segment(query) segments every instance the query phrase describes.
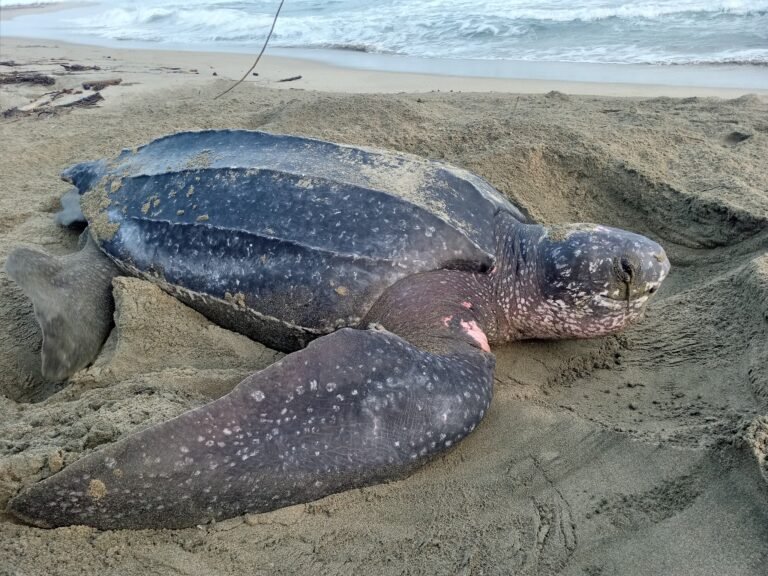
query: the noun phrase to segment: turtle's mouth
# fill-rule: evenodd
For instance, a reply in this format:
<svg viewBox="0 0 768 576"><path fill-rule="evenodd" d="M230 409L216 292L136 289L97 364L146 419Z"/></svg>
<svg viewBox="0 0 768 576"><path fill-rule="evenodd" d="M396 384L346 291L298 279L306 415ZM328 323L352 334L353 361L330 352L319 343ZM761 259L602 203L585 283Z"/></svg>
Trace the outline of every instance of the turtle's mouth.
<svg viewBox="0 0 768 576"><path fill-rule="evenodd" d="M617 309L622 306L628 309L635 305L644 305L652 294L656 292L662 282L647 282L640 286L634 285L629 282L624 282L614 290L601 293L597 295L598 299L613 308Z"/></svg>
<svg viewBox="0 0 768 576"><path fill-rule="evenodd" d="M601 306L615 311L624 310L628 311L629 310L636 306L642 307L648 299L648 296L632 297L630 300L625 297L618 297L603 294L594 296Z"/></svg>

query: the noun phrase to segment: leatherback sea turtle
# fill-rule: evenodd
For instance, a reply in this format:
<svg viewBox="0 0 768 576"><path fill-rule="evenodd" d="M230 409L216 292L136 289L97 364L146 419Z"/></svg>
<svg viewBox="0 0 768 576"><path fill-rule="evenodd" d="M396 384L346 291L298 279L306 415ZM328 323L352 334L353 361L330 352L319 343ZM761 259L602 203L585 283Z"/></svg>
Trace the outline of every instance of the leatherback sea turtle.
<svg viewBox="0 0 768 576"><path fill-rule="evenodd" d="M474 431L491 402L494 362L488 345L526 338L582 338L616 333L640 317L648 300L668 273L669 263L661 246L643 236L599 225L577 224L546 227L532 223L486 181L462 169L408 155L254 131L205 131L170 135L110 159L75 165L62 174L77 187L90 236L80 252L58 259L28 248L19 248L7 259L6 270L32 300L43 334L43 374L62 380L93 360L111 327L111 279L121 272L150 280L217 323L291 354L249 377L222 398L98 450L23 491L9 502L10 513L39 526L86 524L103 528L182 527L317 499L330 493L401 477Z"/></svg>

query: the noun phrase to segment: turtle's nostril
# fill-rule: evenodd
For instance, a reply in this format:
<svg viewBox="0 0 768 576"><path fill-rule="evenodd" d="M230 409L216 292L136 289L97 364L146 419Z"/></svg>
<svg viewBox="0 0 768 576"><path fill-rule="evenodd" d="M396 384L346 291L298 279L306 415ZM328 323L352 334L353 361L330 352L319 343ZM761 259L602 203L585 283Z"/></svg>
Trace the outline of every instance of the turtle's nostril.
<svg viewBox="0 0 768 576"><path fill-rule="evenodd" d="M633 265L626 257L621 257L620 264L622 269L631 279L635 274L635 269Z"/></svg>
<svg viewBox="0 0 768 576"><path fill-rule="evenodd" d="M624 283L628 284L632 282L636 275L636 270L634 266L627 257L622 257L620 258L614 258L614 271L619 280Z"/></svg>
<svg viewBox="0 0 768 576"><path fill-rule="evenodd" d="M657 286L652 286L654 287L649 288L648 293L651 294L655 293L656 292L658 288Z"/></svg>

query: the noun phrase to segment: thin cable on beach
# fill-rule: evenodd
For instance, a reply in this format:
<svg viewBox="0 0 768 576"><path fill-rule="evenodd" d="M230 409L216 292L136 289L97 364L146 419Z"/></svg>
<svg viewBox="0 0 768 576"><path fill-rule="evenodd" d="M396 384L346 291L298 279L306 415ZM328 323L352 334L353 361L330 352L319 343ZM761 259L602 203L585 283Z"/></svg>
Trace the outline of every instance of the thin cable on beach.
<svg viewBox="0 0 768 576"><path fill-rule="evenodd" d="M254 63L246 72L241 79L240 79L233 85L223 92L217 95L214 99L215 100L228 93L244 81L257 65L265 51L273 32L279 15L285 0L281 0L274 17L271 27L262 47Z"/></svg>

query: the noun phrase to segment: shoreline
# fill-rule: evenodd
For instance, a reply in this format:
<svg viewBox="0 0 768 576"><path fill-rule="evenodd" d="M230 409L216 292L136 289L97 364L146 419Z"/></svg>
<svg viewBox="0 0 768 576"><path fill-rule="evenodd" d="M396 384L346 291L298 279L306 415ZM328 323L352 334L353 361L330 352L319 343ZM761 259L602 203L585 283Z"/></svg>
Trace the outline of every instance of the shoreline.
<svg viewBox="0 0 768 576"><path fill-rule="evenodd" d="M312 66L343 81L340 87L334 82L313 81L305 88L326 91L357 92L376 92L446 90L460 91L538 93L554 90L574 94L616 96L671 96L675 97L712 96L732 97L749 93L768 95L768 67L745 63L701 64L646 64L505 60L481 60L423 57L365 52L338 48L293 48L269 47L264 57L294 71ZM48 4L0 8L0 20L6 24L3 39L55 43L66 46L87 47L89 51L126 51L155 54L149 58L190 62L195 58L208 61L215 58L243 62L240 73L227 67L228 78L237 78L250 67L261 45L252 47L253 52L245 52L243 47L221 43L198 50L187 44L155 44L137 41L121 41L59 33L49 13L72 11L74 16L97 3L85 1L66 2ZM31 28L14 22L19 16L44 15Z"/></svg>
<svg viewBox="0 0 768 576"><path fill-rule="evenodd" d="M273 48L272 54L315 61L351 69L429 74L438 76L449 75L471 78L484 78L585 83L668 86L673 87L729 88L768 91L768 66L736 63L710 64L638 64L550 61L502 60L479 60L436 58L428 58L370 53L351 50L331 49Z"/></svg>
<svg viewBox="0 0 768 576"><path fill-rule="evenodd" d="M314 59L289 57L282 55L265 54L255 71L259 75L249 77L243 84L339 93L458 92L488 92L538 94L554 91L577 95L637 97L708 97L735 98L749 93L767 97L768 89L760 89L632 83L603 81L599 82L547 79L484 77L350 68ZM59 59L100 63L103 73L112 72L123 74L133 81L147 81L145 67L156 70L168 69L195 82L215 75L219 80L236 81L253 64L254 55L225 52L116 48L37 38L3 37L0 42L5 59L23 58L41 62L54 51ZM297 76L302 79L288 82L280 81ZM166 77L162 82L173 83L177 80ZM131 63L122 67L119 62Z"/></svg>

